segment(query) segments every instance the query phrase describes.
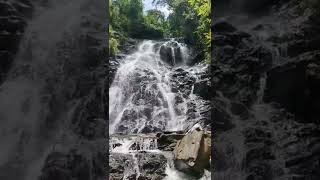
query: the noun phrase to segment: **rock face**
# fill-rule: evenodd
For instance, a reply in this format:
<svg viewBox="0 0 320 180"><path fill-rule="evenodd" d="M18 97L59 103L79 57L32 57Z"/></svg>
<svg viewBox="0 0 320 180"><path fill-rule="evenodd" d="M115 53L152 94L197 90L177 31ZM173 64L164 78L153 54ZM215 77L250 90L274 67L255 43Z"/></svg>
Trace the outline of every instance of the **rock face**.
<svg viewBox="0 0 320 180"><path fill-rule="evenodd" d="M137 178L143 180L150 180L148 179L157 180L161 180L166 176L165 171L167 160L162 154L137 153L132 155L128 154L127 155L121 154L111 154L109 161L109 175L110 179L115 180L120 180L124 178L131 179L135 179ZM138 167L136 168L134 163L138 163ZM126 171L126 169L131 169L134 171Z"/></svg>
<svg viewBox="0 0 320 180"><path fill-rule="evenodd" d="M103 168L106 158L104 158L104 154L98 154L94 157L93 157L92 161L88 159L82 154L74 149L67 153L57 152L52 152L46 157L45 164L42 170L42 174L39 178L39 180L50 180L59 179L63 180L72 179L86 180L91 178L91 177L95 179L104 174L104 168ZM96 173L93 173L89 168L93 167ZM93 166L89 165L93 162Z"/></svg>
<svg viewBox="0 0 320 180"><path fill-rule="evenodd" d="M284 107L290 112L296 115L298 121L319 123L318 117L320 117L320 97L318 92L320 92L320 68L319 63L320 55L320 51L314 51L310 52L304 53L287 63L272 69L268 72L267 77L267 83L265 95L265 102L276 102L280 104Z"/></svg>
<svg viewBox="0 0 320 180"><path fill-rule="evenodd" d="M287 0L283 1L265 1L267 8L258 13L249 7L251 1L242 1L239 5L247 4L247 8L238 9L236 13L230 7L227 1L218 1L216 9L224 9L217 12L214 23L212 27L215 34L213 42L213 61L211 66L212 78L212 88L210 92L212 96L212 125L214 129L213 172L213 179L239 179L254 180L261 179L265 180L280 179L319 179L318 167L319 149L319 108L319 83L318 79L319 73L319 37L316 32L319 27L319 10L311 9L303 9L302 1Z"/></svg>
<svg viewBox="0 0 320 180"><path fill-rule="evenodd" d="M95 1L38 1L30 3L26 0L8 0L0 2L1 12L1 49L0 58L1 83L0 98L1 133L0 140L8 145L2 146L1 157L8 157L0 160L0 179L96 179L106 179L106 170L105 141L107 133L106 111L107 107L107 94L104 90L108 86L107 69L103 67L107 56L105 51L107 43L105 35L106 22L105 18L105 2ZM2 61L7 61L9 56L9 61L3 65ZM3 53L7 54L6 58L2 58ZM4 73L7 78L2 81Z"/></svg>
<svg viewBox="0 0 320 180"><path fill-rule="evenodd" d="M161 133L157 134L158 138L157 143L158 141L158 146L159 150L168 151L173 151L178 141L180 140L184 137L184 133L183 132L179 133L173 132L169 132L167 133Z"/></svg>
<svg viewBox="0 0 320 180"><path fill-rule="evenodd" d="M0 84L6 76L6 74L10 69L16 54L18 50L20 41L24 33L27 22L31 17L33 12L33 6L31 2L27 0L13 0L9 1L1 1L0 4L1 13L0 14L0 42L1 40L0 47Z"/></svg>
<svg viewBox="0 0 320 180"><path fill-rule="evenodd" d="M164 133L152 134L140 134L136 135L120 134L114 134L110 137L109 148L109 171L110 179L124 179L159 180L164 179L164 177L168 176L167 172L169 167L173 172L172 157L172 153L174 146L171 145L176 145L177 141L182 139L184 135L182 132L162 132Z"/></svg>
<svg viewBox="0 0 320 180"><path fill-rule="evenodd" d="M176 146L174 150L174 155L175 167L179 170L190 174L196 176L202 175L204 171L205 168L209 168L210 167L211 145L211 135L205 134L205 132L199 129L196 129L188 133L179 141L178 141Z"/></svg>
<svg viewBox="0 0 320 180"><path fill-rule="evenodd" d="M167 44L160 47L160 56L163 61L172 66L174 65L181 64L183 61L183 57L182 55L183 51L183 47L177 42L171 42L167 43Z"/></svg>

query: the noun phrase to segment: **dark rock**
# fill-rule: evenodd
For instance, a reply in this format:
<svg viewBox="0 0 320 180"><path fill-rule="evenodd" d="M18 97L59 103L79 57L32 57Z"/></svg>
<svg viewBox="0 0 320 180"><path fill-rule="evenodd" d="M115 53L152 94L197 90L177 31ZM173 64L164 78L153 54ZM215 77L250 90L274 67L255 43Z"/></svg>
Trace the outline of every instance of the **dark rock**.
<svg viewBox="0 0 320 180"><path fill-rule="evenodd" d="M248 119L249 117L249 113L250 115L249 111L245 105L239 103L233 102L231 105L230 111L231 109L232 114L240 116L243 119Z"/></svg>
<svg viewBox="0 0 320 180"><path fill-rule="evenodd" d="M203 80L199 81L194 84L194 93L198 95L204 99L208 100L211 99L210 94L211 87L210 82L208 79L207 80Z"/></svg>
<svg viewBox="0 0 320 180"><path fill-rule="evenodd" d="M289 179L319 179L319 140L320 136L319 131L320 104L319 93L319 41L319 11L312 8L308 9L303 9L304 2L289 0L256 2L250 1L237 2L238 8L229 5L236 3L232 0L216 2L216 23L225 22L212 29L216 29L213 41L213 60L211 66L212 89L210 93L212 97L212 125L215 130L213 156L216 157L213 162L214 169L213 179L245 179L250 180ZM219 9L219 4L224 7Z"/></svg>
<svg viewBox="0 0 320 180"><path fill-rule="evenodd" d="M158 144L158 148L161 150L168 151L173 151L175 146L176 146L177 141L182 139L184 136L184 134L183 133L171 134L173 133L167 134L163 133L159 133L158 136L158 141L157 139Z"/></svg>
<svg viewBox="0 0 320 180"><path fill-rule="evenodd" d="M123 179L125 168L125 166L129 166L129 162L131 157L131 155L125 155L115 154L111 154L109 158L109 177L112 179Z"/></svg>
<svg viewBox="0 0 320 180"><path fill-rule="evenodd" d="M43 166L41 175L38 180L52 180L57 178L58 179L76 179L83 180L88 179L92 177L93 171L98 170L97 167L102 165L97 163L96 159L92 165L87 158L82 154L73 150L71 150L71 151L67 153L55 152L50 153L46 158L44 166ZM94 163L95 167L92 166Z"/></svg>
<svg viewBox="0 0 320 180"><path fill-rule="evenodd" d="M139 164L139 166L141 170L142 176L147 177L153 179L161 179L166 176L165 171L167 163L167 159L162 155L156 154L138 154L137 156Z"/></svg>
<svg viewBox="0 0 320 180"><path fill-rule="evenodd" d="M166 158L162 155L161 154L139 153L132 155L130 154L116 154L112 153L110 156L109 166L110 166L109 174L110 178L115 179L122 179L126 168L129 168L133 170L132 172L126 171L126 173L132 173L130 174L126 174L128 179L135 179L137 178L143 180L156 179L154 180L162 179L166 176L165 171L166 166L167 162ZM137 177L137 173L134 166L138 165L140 173L139 177ZM134 164L133 155L137 159L138 164Z"/></svg>
<svg viewBox="0 0 320 180"><path fill-rule="evenodd" d="M172 66L182 63L183 61L181 54L181 48L177 42L171 41L173 42L170 42L161 46L160 49L160 56L163 61Z"/></svg>
<svg viewBox="0 0 320 180"><path fill-rule="evenodd" d="M14 58L18 50L20 41L25 30L27 23L33 12L33 7L31 3L27 0L26 1L22 0L14 0L10 1L1 1L0 4L0 12L1 10L0 17L0 58L0 84L5 78L7 73L11 67Z"/></svg>
<svg viewBox="0 0 320 180"><path fill-rule="evenodd" d="M215 22L212 27L212 29L215 31L213 32L220 33L226 33L235 32L237 29L229 23L225 21L217 21L219 22Z"/></svg>
<svg viewBox="0 0 320 180"><path fill-rule="evenodd" d="M307 122L318 122L318 120L320 109L320 96L318 95L320 90L320 80L318 76L319 68L318 61L320 57L320 52L317 51L313 52L305 53L288 63L278 67L274 68L268 72L267 79L267 87L265 93L265 101L269 102L273 101L280 104L290 112L294 113L300 121Z"/></svg>

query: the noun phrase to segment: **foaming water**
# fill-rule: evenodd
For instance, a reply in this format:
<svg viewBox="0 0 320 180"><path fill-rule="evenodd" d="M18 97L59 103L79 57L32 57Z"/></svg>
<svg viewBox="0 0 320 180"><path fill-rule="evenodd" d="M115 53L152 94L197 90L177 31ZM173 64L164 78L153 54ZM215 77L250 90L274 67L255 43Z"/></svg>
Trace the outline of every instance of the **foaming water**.
<svg viewBox="0 0 320 180"><path fill-rule="evenodd" d="M191 100L195 100L195 97L191 95L186 96L179 92L172 92L172 74L176 67L182 68L186 71L190 71L191 75L194 70L184 65L188 61L189 53L186 45L177 42L173 40L170 40L165 42L143 41L138 47L136 51L120 60L120 66L117 71L113 82L109 90L109 134L120 132L131 133L140 133L147 130L152 132L167 131L173 131L182 130L186 127L185 121L188 117L186 103ZM168 63L161 58L161 53L163 47L167 48L172 58L173 66ZM177 96L181 96L184 103L179 105L176 101Z"/></svg>
<svg viewBox="0 0 320 180"><path fill-rule="evenodd" d="M130 163L126 163L123 175L125 179L130 179L134 175L137 180L143 171L139 157L142 155L152 154L166 159L165 180L183 180L192 179L191 177L175 169L173 153L168 151L163 151L158 149L157 137L152 133L168 131L176 131L187 130L202 118L201 111L205 104L204 100L194 93L194 84L200 80L201 73L205 72L207 66L202 64L191 66L187 66L189 59L189 51L186 45L173 39L166 41L143 41L137 47L135 52L124 56L124 58L118 60L120 64L109 90L109 132L110 136L109 147L111 160L130 159ZM204 173L203 180L209 179L210 173ZM190 114L190 104L192 104L191 110L192 116ZM187 87L180 88L182 85Z"/></svg>
<svg viewBox="0 0 320 180"><path fill-rule="evenodd" d="M132 136L111 136L111 138L109 142L109 149L110 149L112 153L121 153L125 154L137 152L144 152L148 151L151 152L156 152L158 151L157 138L154 137L156 136L135 135L130 135Z"/></svg>
<svg viewBox="0 0 320 180"><path fill-rule="evenodd" d="M174 165L174 160L173 153L169 151L162 151L158 149L158 144L156 136L150 135L112 135L109 142L109 148L111 155L118 154L124 157L127 155L130 157L130 163L127 163L125 166L123 177L124 180L130 179L131 174L136 174L135 179L138 179L141 174L141 169L140 168L141 163L137 157L139 153L143 153L143 154L147 153L152 154L163 155L166 160L166 165L165 172L166 176L162 180L194 180L194 178L177 170ZM198 180L207 180L211 179L211 173L205 169L204 175Z"/></svg>
<svg viewBox="0 0 320 180"><path fill-rule="evenodd" d="M86 73L81 66L84 58L79 52L80 48L73 44L80 44L81 35L85 34L90 28L84 29L82 25L84 17L86 19L95 5L102 7L100 2L96 3L88 0L73 0L67 1L65 0L53 1L48 0L44 6L36 2L32 2L34 6L33 18L29 21L21 40L20 46L10 70L4 83L0 85L0 119L1 123L0 132L0 145L2 149L0 152L0 168L3 170L0 176L9 179L37 179L41 174L41 170L48 154L55 150L56 144L63 143L67 144L64 149L68 148L78 141L77 137L70 135L62 136L71 132L69 122L72 110L77 103L78 99L65 98L66 92L73 88L69 86L77 80L70 79L72 72L68 71L68 66L78 69L77 73L82 74ZM94 13L97 14L101 13L100 9L94 8ZM92 21L97 19L90 17ZM74 72L74 76L78 75Z"/></svg>

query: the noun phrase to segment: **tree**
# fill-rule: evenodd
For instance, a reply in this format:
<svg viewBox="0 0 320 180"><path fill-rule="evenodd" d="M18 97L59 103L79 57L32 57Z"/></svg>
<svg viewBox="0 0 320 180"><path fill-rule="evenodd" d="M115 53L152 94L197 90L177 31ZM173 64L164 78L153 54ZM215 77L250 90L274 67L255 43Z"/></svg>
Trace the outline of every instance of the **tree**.
<svg viewBox="0 0 320 180"><path fill-rule="evenodd" d="M170 33L175 37L184 37L188 44L196 45L200 49L204 49L204 52L206 60L210 60L211 44L211 20L210 16L211 12L211 0L154 0L153 3L162 6L167 5L170 9L172 13L169 15L168 19L170 26Z"/></svg>
<svg viewBox="0 0 320 180"><path fill-rule="evenodd" d="M207 60L212 59L210 58L211 48L211 20L210 16L211 12L211 1L209 0L188 0L190 7L194 9L199 19L198 27L197 28L196 33L201 41L204 48L206 48L205 55Z"/></svg>
<svg viewBox="0 0 320 180"><path fill-rule="evenodd" d="M160 39L164 37L183 37L187 43L196 47L203 52L207 60L210 59L211 37L210 25L211 21L210 19L211 1L207 0L155 0L152 2L158 6L168 6L171 11L167 19L162 12L156 9L148 10L144 16L142 0L110 0L110 15L111 19L110 24L110 45L112 45L110 52L115 53L119 44L122 44L128 37L142 39Z"/></svg>
<svg viewBox="0 0 320 180"><path fill-rule="evenodd" d="M146 27L147 25L150 29L154 29L156 31L161 31L159 32L160 37L169 36L169 25L167 21L166 20L164 13L159 10L155 9L151 9L146 12L145 21Z"/></svg>

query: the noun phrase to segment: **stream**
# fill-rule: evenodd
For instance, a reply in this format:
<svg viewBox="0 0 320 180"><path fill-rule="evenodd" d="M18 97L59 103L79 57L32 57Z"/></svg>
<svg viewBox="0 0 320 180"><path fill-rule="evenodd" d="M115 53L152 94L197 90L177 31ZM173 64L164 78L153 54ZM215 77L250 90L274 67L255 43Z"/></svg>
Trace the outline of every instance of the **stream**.
<svg viewBox="0 0 320 180"><path fill-rule="evenodd" d="M146 177L153 179L165 179L170 180L189 179L191 178L174 168L173 155L171 151L158 150L156 133L186 131L202 120L203 116L200 111L204 108L206 101L194 93L194 85L201 77L207 66L203 64L191 66L186 65L190 56L190 51L186 45L173 39L165 41L156 41L146 40L141 42L133 52L128 54L119 56L119 66L109 90L109 131L110 137L109 147L111 166L119 159L124 159L126 163L123 168L123 179L136 179ZM145 163L145 158L149 161L155 161L154 164L160 165L158 171L164 170L165 176L163 174L151 173L144 169L145 166L152 166L153 162ZM210 173L207 171L202 179L210 178ZM113 173L111 172L110 176L116 179Z"/></svg>

